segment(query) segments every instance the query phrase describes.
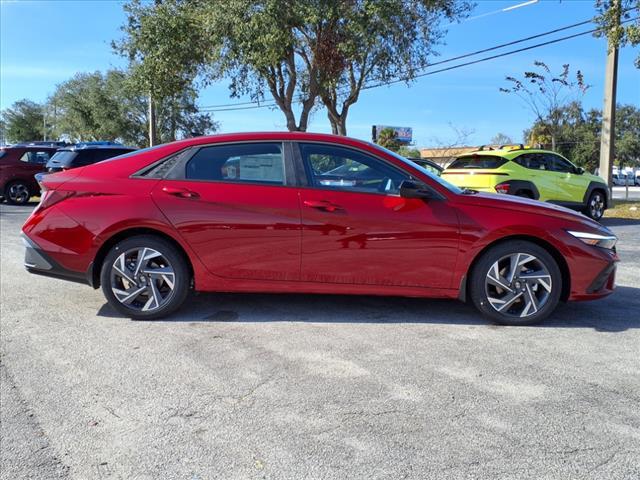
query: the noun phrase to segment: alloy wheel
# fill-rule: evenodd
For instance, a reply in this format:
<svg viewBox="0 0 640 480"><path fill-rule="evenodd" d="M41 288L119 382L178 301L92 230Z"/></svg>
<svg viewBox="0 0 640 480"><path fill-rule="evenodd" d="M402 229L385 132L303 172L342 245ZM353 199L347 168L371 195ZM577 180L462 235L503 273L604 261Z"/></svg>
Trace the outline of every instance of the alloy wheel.
<svg viewBox="0 0 640 480"><path fill-rule="evenodd" d="M602 194L597 193L592 196L589 206L591 218L595 219L599 219L603 216L604 210L604 200Z"/></svg>
<svg viewBox="0 0 640 480"><path fill-rule="evenodd" d="M112 265L110 274L112 291L118 301L129 309L144 312L148 312L160 309L170 301L174 293L176 276L173 267L165 256L155 249L143 247L128 250L118 256Z"/></svg>
<svg viewBox="0 0 640 480"><path fill-rule="evenodd" d="M526 253L514 253L501 258L492 265L486 275L485 282L485 292L489 303L492 308L504 316L525 318L535 314L541 310L549 300L553 285L549 271L542 261L533 255Z"/></svg>
<svg viewBox="0 0 640 480"><path fill-rule="evenodd" d="M7 196L11 202L18 204L22 204L27 202L30 198L30 194L27 186L23 183L12 183L7 190Z"/></svg>

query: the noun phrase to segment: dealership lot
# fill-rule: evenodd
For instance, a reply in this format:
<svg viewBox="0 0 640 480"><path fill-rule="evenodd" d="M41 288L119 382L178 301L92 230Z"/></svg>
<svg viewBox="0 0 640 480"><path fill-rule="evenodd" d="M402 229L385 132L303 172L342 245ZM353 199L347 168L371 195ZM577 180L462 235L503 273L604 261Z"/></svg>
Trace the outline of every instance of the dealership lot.
<svg viewBox="0 0 640 480"><path fill-rule="evenodd" d="M0 206L2 419L1 478L243 479L248 478L639 478L640 465L640 221L609 219L608 223L620 238L619 291L604 301L563 306L544 325L526 328L496 327L483 320L473 308L457 302L390 298L322 296L211 294L197 296L177 314L163 321L137 322L121 317L107 306L101 293L84 286L26 274L23 268L19 229L32 207Z"/></svg>

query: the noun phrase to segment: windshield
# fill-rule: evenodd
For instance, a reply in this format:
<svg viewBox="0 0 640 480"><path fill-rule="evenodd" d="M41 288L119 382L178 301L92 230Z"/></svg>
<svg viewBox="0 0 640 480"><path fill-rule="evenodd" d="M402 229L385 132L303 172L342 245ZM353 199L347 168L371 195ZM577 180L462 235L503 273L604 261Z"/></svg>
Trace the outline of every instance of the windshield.
<svg viewBox="0 0 640 480"><path fill-rule="evenodd" d="M62 150L57 152L51 157L47 163L47 167L57 166L61 166L66 167L70 166L77 155L77 153L73 151L66 150L66 151Z"/></svg>
<svg viewBox="0 0 640 480"><path fill-rule="evenodd" d="M401 161L406 165L414 168L418 170L430 178L437 183L453 193L459 194L463 193L462 189L461 189L445 180L441 177L431 172L423 167L412 161L394 152L379 145L375 144L369 144L376 148L383 151L388 154Z"/></svg>

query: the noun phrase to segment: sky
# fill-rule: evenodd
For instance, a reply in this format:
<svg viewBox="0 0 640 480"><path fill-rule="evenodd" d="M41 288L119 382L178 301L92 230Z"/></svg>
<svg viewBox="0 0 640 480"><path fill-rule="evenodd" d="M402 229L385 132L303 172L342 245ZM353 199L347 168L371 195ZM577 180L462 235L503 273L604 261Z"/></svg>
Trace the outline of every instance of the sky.
<svg viewBox="0 0 640 480"><path fill-rule="evenodd" d="M583 99L586 108L602 108L607 40L585 36L486 62L416 79L408 85L404 83L363 91L359 100L350 110L347 126L349 136L370 140L372 125L412 126L415 146L423 147L452 143L458 136L455 130L468 132L468 144L475 145L487 143L499 132L521 142L524 130L533 122L533 115L516 97L499 92L499 88L506 85L505 76L520 76L537 60L543 60L556 72L566 63L582 71L589 88ZM126 67L126 61L112 52L111 41L120 38L125 17L120 0L0 0L0 109L8 108L15 101L26 98L39 102L45 101L58 84L78 73ZM494 1L480 0L466 21L448 26L443 43L436 48L439 55L431 60L437 61L544 32L592 18L595 13L593 0L542 0L535 2L520 0ZM284 116L279 110L263 108L215 113L213 118L221 124L221 132L286 130ZM640 71L632 65L639 48L626 47L620 50L618 78L618 102L640 106ZM229 98L228 82L223 81L201 89L198 104L204 106L249 101ZM312 116L308 131L331 132L325 110L319 109ZM485 55L489 55L591 29L590 24ZM524 3L530 3L517 8L508 8Z"/></svg>

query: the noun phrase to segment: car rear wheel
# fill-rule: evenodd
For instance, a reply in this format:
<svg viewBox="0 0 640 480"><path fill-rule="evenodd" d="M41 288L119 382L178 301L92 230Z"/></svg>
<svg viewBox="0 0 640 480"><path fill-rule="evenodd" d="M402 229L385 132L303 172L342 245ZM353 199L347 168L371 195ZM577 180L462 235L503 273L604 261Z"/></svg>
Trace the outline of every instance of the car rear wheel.
<svg viewBox="0 0 640 480"><path fill-rule="evenodd" d="M533 193L527 190L518 190L515 195L520 197L525 198L533 199L534 197Z"/></svg>
<svg viewBox="0 0 640 480"><path fill-rule="evenodd" d="M592 193L589 198L585 212L587 216L588 216L594 220L599 221L602 217L604 213L606 204L604 195L601 191L597 190Z"/></svg>
<svg viewBox="0 0 640 480"><path fill-rule="evenodd" d="M152 319L164 317L178 309L183 303L189 293L190 275L186 260L176 247L164 239L149 235L141 235L124 240L115 245L107 255L103 263L101 273L101 283L104 294L110 305L128 317L135 319Z"/></svg>
<svg viewBox="0 0 640 480"><path fill-rule="evenodd" d="M7 203L15 205L23 205L27 204L31 196L28 186L25 182L20 180L11 182L6 186L4 194Z"/></svg>
<svg viewBox="0 0 640 480"><path fill-rule="evenodd" d="M472 270L470 280L470 295L473 302L480 312L495 322L506 325L528 325L540 322L553 312L559 301L562 289L562 276L556 261L544 248L530 242L515 240L498 244L485 252Z"/></svg>

